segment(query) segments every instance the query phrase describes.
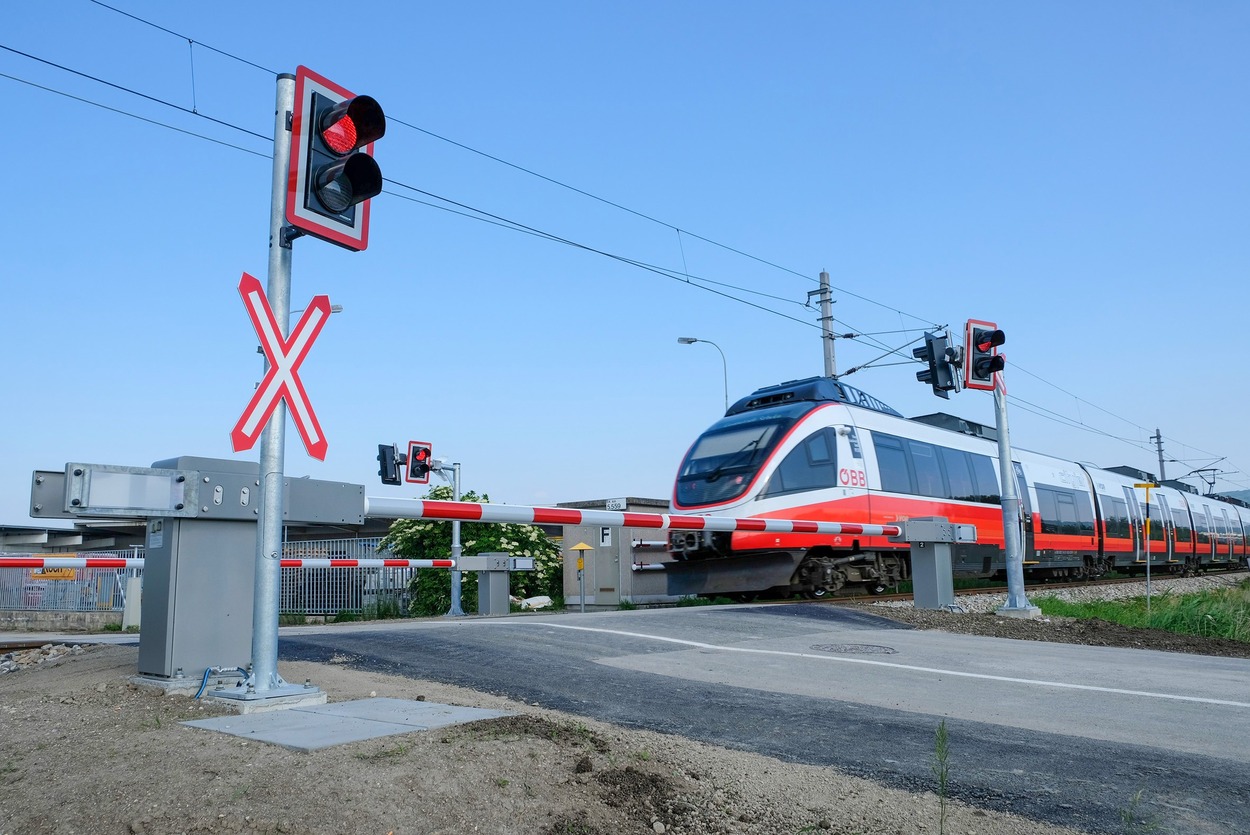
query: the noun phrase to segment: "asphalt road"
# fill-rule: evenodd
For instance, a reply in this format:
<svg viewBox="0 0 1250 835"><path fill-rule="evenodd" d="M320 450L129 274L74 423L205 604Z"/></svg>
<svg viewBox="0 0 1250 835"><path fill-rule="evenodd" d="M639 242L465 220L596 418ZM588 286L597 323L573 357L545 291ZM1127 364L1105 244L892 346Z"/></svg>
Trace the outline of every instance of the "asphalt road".
<svg viewBox="0 0 1250 835"><path fill-rule="evenodd" d="M777 607L707 607L627 612L367 624L282 630L279 658L320 661L346 654L358 668L455 684L629 727L643 728L804 763L826 765L910 791L934 790L933 745L939 722L945 719L950 741L950 794L971 804L1098 832L1124 832L1123 812L1131 809L1158 833L1244 833L1250 808L1250 661L1131 650L1007 641L914 630L874 617L814 604Z"/></svg>

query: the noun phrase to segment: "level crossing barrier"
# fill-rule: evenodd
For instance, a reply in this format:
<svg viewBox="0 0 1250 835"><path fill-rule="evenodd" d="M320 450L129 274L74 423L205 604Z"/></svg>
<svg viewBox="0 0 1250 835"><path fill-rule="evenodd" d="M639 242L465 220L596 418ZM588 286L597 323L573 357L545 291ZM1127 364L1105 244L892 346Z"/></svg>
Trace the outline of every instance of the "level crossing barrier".
<svg viewBox="0 0 1250 835"><path fill-rule="evenodd" d="M654 529L839 534L871 536L901 536L902 528L897 525L889 525L778 519L755 517L743 518L634 512L486 504L463 502L365 497L365 516L392 518L471 521L478 522L646 528Z"/></svg>

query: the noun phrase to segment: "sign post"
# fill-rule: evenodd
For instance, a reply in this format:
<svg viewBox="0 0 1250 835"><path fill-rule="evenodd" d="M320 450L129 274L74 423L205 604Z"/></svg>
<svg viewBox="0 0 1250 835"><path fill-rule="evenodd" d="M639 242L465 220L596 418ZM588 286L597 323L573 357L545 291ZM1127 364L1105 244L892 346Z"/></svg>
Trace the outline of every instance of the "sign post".
<svg viewBox="0 0 1250 835"><path fill-rule="evenodd" d="M1144 529L1145 549L1147 617L1149 621L1151 610L1151 541L1150 490L1158 487L1158 484L1152 482L1134 483L1134 488L1145 489L1145 520Z"/></svg>
<svg viewBox="0 0 1250 835"><path fill-rule="evenodd" d="M286 683L279 678L276 667L280 593L280 563L282 544L281 518L283 502L284 460L286 406L283 398L277 398L260 438L259 471L261 486L259 497L252 636L252 668L249 684L259 697L283 695L282 690ZM268 264L268 299L280 338L285 340L289 322L292 247L283 238L291 145L286 120L294 105L294 75L283 73L277 77Z"/></svg>
<svg viewBox="0 0 1250 835"><path fill-rule="evenodd" d="M585 613L584 556L585 552L595 550L584 542L580 542L571 549L577 553L577 572L579 588L579 609L580 613Z"/></svg>

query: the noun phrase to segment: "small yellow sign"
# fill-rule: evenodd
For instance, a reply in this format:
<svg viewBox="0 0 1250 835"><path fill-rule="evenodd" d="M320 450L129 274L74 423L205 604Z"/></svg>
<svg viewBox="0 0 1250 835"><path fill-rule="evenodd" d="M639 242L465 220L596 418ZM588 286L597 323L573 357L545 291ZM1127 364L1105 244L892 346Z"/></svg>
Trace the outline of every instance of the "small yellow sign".
<svg viewBox="0 0 1250 835"><path fill-rule="evenodd" d="M72 568L47 568L38 570L32 572L32 579L47 580L71 580L76 579L76 570Z"/></svg>

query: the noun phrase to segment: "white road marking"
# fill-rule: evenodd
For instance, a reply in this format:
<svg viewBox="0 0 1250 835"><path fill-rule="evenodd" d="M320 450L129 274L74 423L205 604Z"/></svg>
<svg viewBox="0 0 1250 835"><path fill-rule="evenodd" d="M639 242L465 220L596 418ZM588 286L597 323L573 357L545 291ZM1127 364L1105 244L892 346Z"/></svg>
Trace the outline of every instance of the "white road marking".
<svg viewBox="0 0 1250 835"><path fill-rule="evenodd" d="M1250 708L1250 703L1237 701L1115 688L1003 676L855 658L846 658L821 654L717 645L696 641L620 630L531 621L517 620L483 622L502 626L536 626L606 634L676 644L692 648L725 652L789 657L835 663L856 664L975 679L1122 695L1244 708Z"/></svg>

